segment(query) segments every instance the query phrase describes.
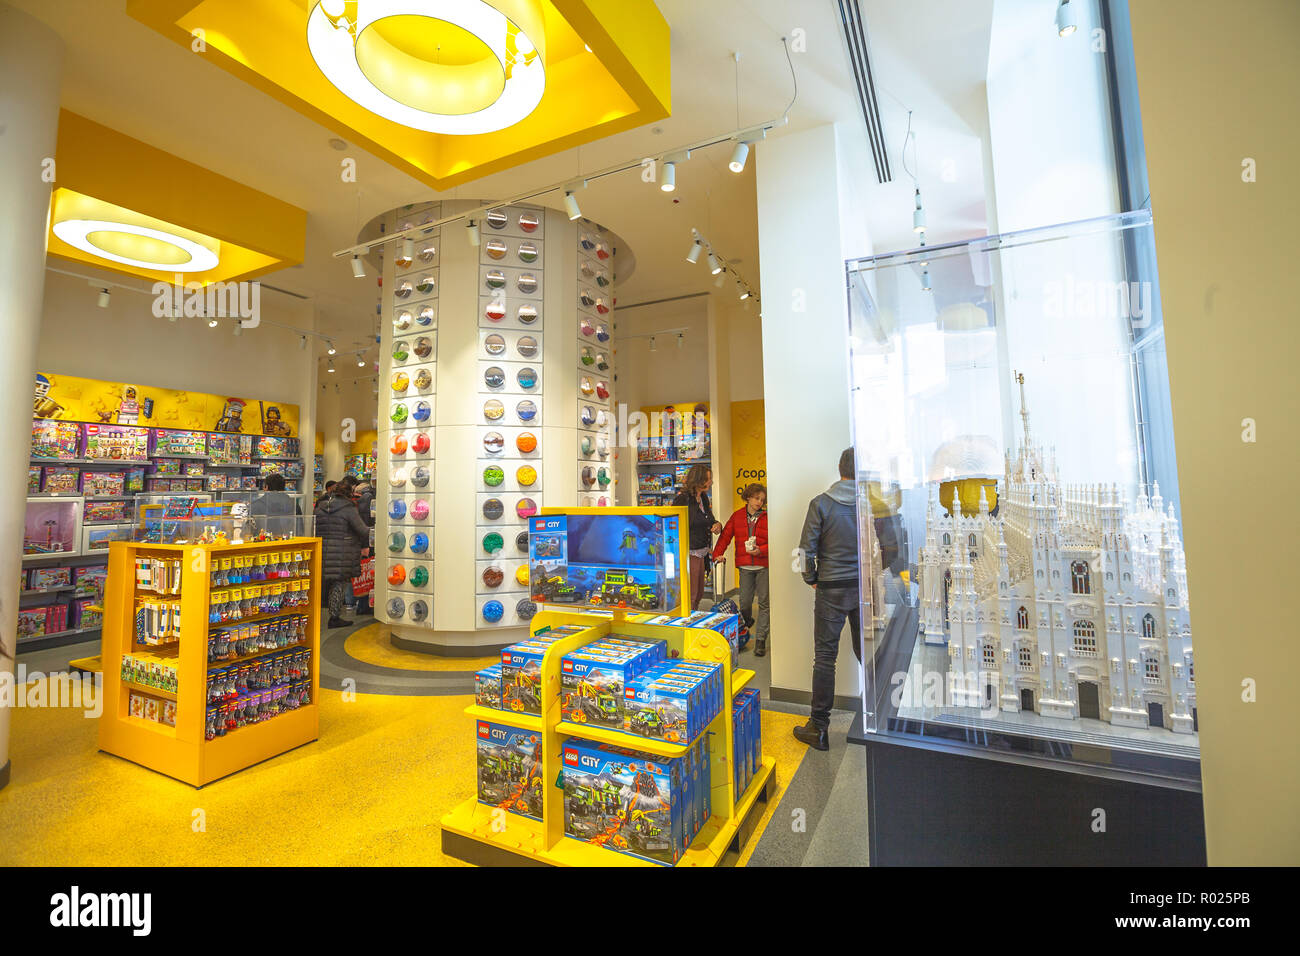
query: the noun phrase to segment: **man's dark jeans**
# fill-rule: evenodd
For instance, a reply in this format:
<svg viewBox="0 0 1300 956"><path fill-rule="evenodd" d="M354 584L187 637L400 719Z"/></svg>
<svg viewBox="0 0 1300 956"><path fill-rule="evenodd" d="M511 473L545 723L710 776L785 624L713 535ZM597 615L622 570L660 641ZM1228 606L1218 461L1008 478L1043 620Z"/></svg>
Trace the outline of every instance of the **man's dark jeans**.
<svg viewBox="0 0 1300 956"><path fill-rule="evenodd" d="M855 579L849 586L833 587L837 582L828 582L817 587L815 594L814 617L814 661L812 679L811 718L818 727L828 726L835 693L835 668L843 626L847 617L850 626L855 656L861 661L859 590Z"/></svg>

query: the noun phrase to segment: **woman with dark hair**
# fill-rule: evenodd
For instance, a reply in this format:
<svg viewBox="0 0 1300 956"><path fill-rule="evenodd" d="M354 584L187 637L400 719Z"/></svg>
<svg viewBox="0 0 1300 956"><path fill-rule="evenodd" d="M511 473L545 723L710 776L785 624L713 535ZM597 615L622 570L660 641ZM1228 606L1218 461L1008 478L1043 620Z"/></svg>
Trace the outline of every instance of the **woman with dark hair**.
<svg viewBox="0 0 1300 956"><path fill-rule="evenodd" d="M676 507L686 507L688 511L690 562L689 566L691 610L697 610L704 588L704 579L712 546L712 535L721 532L722 527L713 514L709 493L712 483L712 471L706 464L695 464L687 473L682 488L671 503Z"/></svg>
<svg viewBox="0 0 1300 956"><path fill-rule="evenodd" d="M340 616L347 596L351 592L351 580L361 574L361 557L363 549L368 548L370 530L363 520L353 499L356 479L347 476L319 501L315 511L315 530L323 545L322 566L329 613L328 628L342 627L348 622Z"/></svg>

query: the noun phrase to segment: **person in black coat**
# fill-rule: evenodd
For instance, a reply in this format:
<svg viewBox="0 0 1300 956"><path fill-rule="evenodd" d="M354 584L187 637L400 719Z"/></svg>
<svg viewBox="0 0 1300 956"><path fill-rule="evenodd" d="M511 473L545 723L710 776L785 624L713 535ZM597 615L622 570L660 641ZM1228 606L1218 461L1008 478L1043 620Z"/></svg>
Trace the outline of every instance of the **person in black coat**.
<svg viewBox="0 0 1300 956"><path fill-rule="evenodd" d="M692 612L697 609L704 590L705 575L708 568L713 541L712 536L721 532L722 527L713 514L709 492L712 484L712 472L706 464L696 464L688 471L681 489L672 501L673 507L687 507L689 526L689 570L690 600Z"/></svg>
<svg viewBox="0 0 1300 956"><path fill-rule="evenodd" d="M315 512L316 535L322 539L323 551L322 564L330 616L326 626L331 628L340 627L348 623L340 616L353 578L360 576L362 551L369 546L370 530L362 518L353 497L356 482L350 477L346 477L318 502Z"/></svg>

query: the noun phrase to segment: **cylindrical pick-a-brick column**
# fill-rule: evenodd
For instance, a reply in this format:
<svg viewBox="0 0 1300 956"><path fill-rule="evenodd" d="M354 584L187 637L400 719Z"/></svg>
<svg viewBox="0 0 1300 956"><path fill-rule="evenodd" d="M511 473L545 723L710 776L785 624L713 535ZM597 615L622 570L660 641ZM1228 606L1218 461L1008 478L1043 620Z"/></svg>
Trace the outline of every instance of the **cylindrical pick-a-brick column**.
<svg viewBox="0 0 1300 956"><path fill-rule="evenodd" d="M472 243L464 220L422 230L411 242L397 240L385 246L377 519L376 615L391 625L397 642L448 654L471 654L523 638L536 607L530 599L527 554L528 518L545 506L601 506L614 504L613 459L615 452L613 295L618 237L588 220L572 222L555 209L511 204L474 216L478 245ZM474 202L430 202L399 208L386 216L385 232L398 232L482 206Z"/></svg>

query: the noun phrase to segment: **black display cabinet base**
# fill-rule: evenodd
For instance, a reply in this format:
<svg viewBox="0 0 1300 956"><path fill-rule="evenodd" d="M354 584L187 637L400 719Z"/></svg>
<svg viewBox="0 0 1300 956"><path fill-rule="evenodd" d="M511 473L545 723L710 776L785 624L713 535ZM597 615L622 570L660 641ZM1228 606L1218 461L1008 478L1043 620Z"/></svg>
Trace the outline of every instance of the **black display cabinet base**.
<svg viewBox="0 0 1300 956"><path fill-rule="evenodd" d="M1003 754L977 756L963 747L882 734L863 734L861 715L857 716L848 741L862 746L866 765L870 865L1205 866L1206 856L1202 796L1198 785L1114 771L1084 770L1061 762Z"/></svg>

